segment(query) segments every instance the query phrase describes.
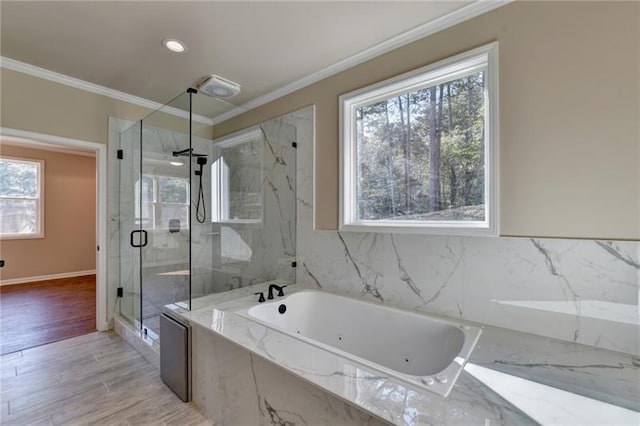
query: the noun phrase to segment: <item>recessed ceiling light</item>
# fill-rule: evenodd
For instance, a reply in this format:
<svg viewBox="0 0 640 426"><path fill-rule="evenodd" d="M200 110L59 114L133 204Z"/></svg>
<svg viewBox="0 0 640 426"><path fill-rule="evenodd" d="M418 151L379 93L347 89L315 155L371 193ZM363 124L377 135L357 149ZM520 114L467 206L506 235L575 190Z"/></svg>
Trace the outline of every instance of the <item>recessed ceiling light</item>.
<svg viewBox="0 0 640 426"><path fill-rule="evenodd" d="M186 51L187 49L185 44L179 40L175 39L166 39L162 41L162 45L168 49L174 52L181 53Z"/></svg>

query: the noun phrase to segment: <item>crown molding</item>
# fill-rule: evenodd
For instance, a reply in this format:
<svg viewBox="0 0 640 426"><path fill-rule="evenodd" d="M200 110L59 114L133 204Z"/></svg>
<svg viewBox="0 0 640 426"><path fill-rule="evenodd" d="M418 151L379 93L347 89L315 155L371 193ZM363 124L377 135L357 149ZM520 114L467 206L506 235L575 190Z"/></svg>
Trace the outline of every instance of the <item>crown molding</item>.
<svg viewBox="0 0 640 426"><path fill-rule="evenodd" d="M58 145L50 143L36 141L29 139L10 136L5 136L4 134L0 134L0 146L10 146L40 150L55 152L66 154L79 156L96 157L96 152L93 150L88 150ZM0 132L2 132L3 128L0 128Z"/></svg>
<svg viewBox="0 0 640 426"><path fill-rule="evenodd" d="M416 27L362 51L282 87L253 99L245 104L236 107L212 119L198 114L193 114L193 120L204 124L213 125L223 122L231 118L280 98L319 81L410 43L510 3L515 0L477 0L470 4L441 17ZM0 56L0 67L12 70L108 97L154 110L163 108L163 112L183 118L189 118L189 113L177 108L165 106L157 102L116 90L12 59Z"/></svg>
<svg viewBox="0 0 640 426"><path fill-rule="evenodd" d="M293 92L365 62L376 57L413 42L468 20L510 3L515 0L476 0L475 2L400 34L345 59L268 93L255 98L248 102L212 119L213 125L218 124L243 113L268 103Z"/></svg>
<svg viewBox="0 0 640 426"><path fill-rule="evenodd" d="M111 98L150 109L154 111L161 108L164 113L187 119L189 118L189 112L177 108L163 105L163 104L103 86L39 67L6 57L0 56L0 67L29 75L50 81ZM213 119L197 114L193 114L193 120L204 124L213 125Z"/></svg>

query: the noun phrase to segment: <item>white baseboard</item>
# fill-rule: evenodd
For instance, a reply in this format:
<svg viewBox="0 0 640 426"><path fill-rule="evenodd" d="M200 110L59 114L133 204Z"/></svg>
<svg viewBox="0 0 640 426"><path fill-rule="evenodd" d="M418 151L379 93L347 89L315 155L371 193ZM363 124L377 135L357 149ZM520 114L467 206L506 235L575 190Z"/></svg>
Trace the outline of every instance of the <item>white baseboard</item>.
<svg viewBox="0 0 640 426"><path fill-rule="evenodd" d="M44 275L27 277L3 280L0 280L0 286L9 285L19 284L32 282L43 281L56 279L76 277L79 276L96 274L96 270L75 271L74 272Z"/></svg>

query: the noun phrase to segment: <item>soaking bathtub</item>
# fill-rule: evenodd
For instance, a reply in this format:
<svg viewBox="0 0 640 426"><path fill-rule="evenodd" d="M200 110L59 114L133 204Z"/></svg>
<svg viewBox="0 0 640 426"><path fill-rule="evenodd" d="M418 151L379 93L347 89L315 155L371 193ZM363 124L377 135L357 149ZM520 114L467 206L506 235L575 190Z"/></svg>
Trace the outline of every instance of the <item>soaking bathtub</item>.
<svg viewBox="0 0 640 426"><path fill-rule="evenodd" d="M236 309L234 313L268 327L285 333L305 342L367 366L406 383L434 392L445 397L449 394L478 340L483 329L477 327L342 296L319 290L297 290L286 296Z"/></svg>

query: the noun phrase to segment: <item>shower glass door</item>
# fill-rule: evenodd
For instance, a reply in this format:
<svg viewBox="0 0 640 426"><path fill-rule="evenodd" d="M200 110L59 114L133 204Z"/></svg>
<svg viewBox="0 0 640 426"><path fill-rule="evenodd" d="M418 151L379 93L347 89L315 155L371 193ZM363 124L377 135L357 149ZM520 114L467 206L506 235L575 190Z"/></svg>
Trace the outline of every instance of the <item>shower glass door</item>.
<svg viewBox="0 0 640 426"><path fill-rule="evenodd" d="M141 328L141 289L140 260L141 250L138 246L140 235L140 225L136 216L137 204L135 183L140 180L141 133L141 122L139 121L121 132L118 153L119 179L119 260L119 286L122 290L120 297L120 314L137 327Z"/></svg>
<svg viewBox="0 0 640 426"><path fill-rule="evenodd" d="M141 135L140 174L135 184L135 196L136 204L135 215L140 248L141 325L143 333L154 339L159 338L159 317L165 304L178 303L188 309L190 305L190 245L191 233L190 194L192 170L196 160L192 162L188 108L190 94L184 93L142 120ZM168 114L167 109L186 109L184 118Z"/></svg>

